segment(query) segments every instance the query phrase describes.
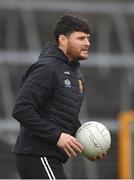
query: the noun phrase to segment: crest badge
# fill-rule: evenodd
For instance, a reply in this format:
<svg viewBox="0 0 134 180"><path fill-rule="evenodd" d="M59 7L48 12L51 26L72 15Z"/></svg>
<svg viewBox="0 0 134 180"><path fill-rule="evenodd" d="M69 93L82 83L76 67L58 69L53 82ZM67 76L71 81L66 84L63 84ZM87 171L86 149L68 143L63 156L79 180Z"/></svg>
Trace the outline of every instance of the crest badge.
<svg viewBox="0 0 134 180"><path fill-rule="evenodd" d="M65 87L71 87L71 81L69 79L65 79L67 80L64 80Z"/></svg>
<svg viewBox="0 0 134 180"><path fill-rule="evenodd" d="M78 80L79 84L80 93L83 93L83 87L82 80Z"/></svg>

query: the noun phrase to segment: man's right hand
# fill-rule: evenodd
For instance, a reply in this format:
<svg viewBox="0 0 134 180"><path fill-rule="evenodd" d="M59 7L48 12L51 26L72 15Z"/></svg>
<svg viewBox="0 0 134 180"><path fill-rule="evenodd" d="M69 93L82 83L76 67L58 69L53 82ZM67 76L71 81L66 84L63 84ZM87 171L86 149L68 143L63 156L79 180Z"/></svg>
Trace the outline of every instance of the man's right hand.
<svg viewBox="0 0 134 180"><path fill-rule="evenodd" d="M61 133L61 135L57 143L57 146L63 149L68 156L70 157L77 156L77 154L81 153L84 149L82 145L79 143L78 139L77 139L69 134L65 133Z"/></svg>

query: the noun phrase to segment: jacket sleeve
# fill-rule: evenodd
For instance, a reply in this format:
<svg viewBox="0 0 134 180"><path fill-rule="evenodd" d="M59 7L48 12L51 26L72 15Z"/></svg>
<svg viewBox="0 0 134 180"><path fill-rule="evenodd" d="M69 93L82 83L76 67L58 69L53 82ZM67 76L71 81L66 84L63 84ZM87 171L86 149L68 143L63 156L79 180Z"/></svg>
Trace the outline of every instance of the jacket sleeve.
<svg viewBox="0 0 134 180"><path fill-rule="evenodd" d="M52 92L53 87L54 83L54 73L48 66L44 65L36 65L36 66L29 75L23 84L21 88L17 97L15 106L12 114L14 118L35 135L39 136L42 140L46 141L52 144L56 144L61 134L61 130L54 124L52 124L46 116L42 118L38 112L38 110L47 99Z"/></svg>
<svg viewBox="0 0 134 180"><path fill-rule="evenodd" d="M80 128L81 124L80 120L78 118L77 121L75 123L75 134L79 128Z"/></svg>

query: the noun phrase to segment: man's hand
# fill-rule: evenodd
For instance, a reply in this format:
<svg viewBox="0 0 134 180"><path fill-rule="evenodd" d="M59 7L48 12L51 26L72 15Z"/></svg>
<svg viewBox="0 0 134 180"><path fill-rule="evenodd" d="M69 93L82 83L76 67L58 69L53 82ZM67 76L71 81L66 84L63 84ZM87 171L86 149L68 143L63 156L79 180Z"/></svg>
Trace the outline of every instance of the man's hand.
<svg viewBox="0 0 134 180"><path fill-rule="evenodd" d="M88 158L87 159L91 161L101 160L105 158L107 154L106 152L96 157L92 157Z"/></svg>
<svg viewBox="0 0 134 180"><path fill-rule="evenodd" d="M65 133L61 133L61 135L57 143L57 146L61 148L62 148L69 157L77 156L77 154L82 152L84 149L82 145L77 141L79 140L69 134Z"/></svg>

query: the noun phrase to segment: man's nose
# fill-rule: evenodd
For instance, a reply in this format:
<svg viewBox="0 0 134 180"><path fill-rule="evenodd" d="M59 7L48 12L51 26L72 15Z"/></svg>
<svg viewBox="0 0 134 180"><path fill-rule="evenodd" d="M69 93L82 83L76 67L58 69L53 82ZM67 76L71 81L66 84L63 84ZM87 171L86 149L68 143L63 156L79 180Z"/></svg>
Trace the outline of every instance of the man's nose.
<svg viewBox="0 0 134 180"><path fill-rule="evenodd" d="M87 38L85 44L90 47L90 40L88 39Z"/></svg>

